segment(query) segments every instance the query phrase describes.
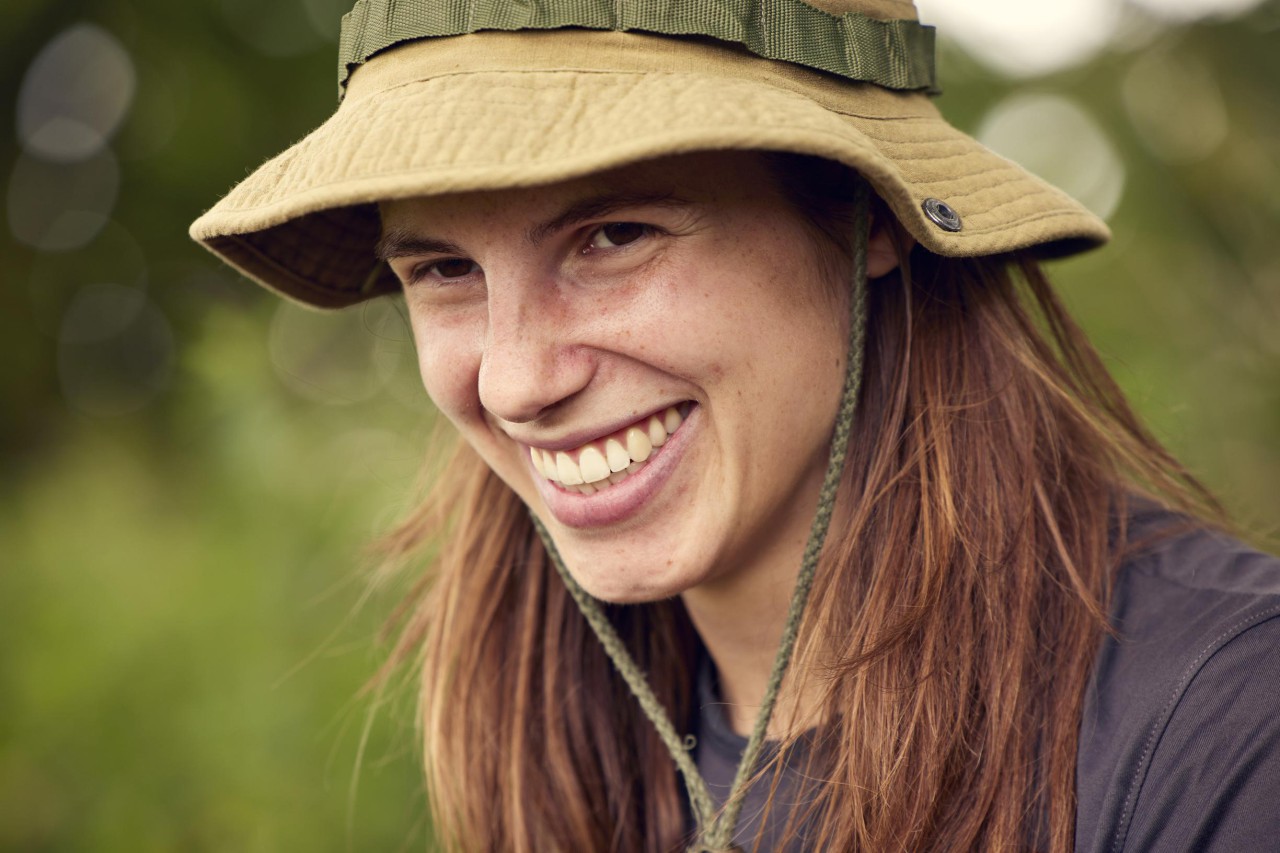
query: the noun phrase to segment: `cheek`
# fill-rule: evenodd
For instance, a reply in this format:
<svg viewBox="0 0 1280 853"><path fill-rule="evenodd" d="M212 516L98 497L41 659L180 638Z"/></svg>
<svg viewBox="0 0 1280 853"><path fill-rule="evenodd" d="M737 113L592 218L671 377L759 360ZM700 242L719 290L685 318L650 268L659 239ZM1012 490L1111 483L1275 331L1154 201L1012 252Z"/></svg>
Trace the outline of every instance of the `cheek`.
<svg viewBox="0 0 1280 853"><path fill-rule="evenodd" d="M832 298L816 255L793 248L806 245L799 237L795 243L771 241L764 236L755 245L720 254L735 261L721 264L671 290L673 302L661 313L668 318L683 318L660 334L666 345L664 357L697 373L720 413L740 413L745 421L739 427L754 436L753 441L772 440L764 434L783 433L800 442L823 439L829 430L839 397L847 346L840 300Z"/></svg>
<svg viewBox="0 0 1280 853"><path fill-rule="evenodd" d="M437 408L460 428L480 415L477 387L481 351L475 344L476 334L465 327L429 326L415 320L414 327L419 367L425 389Z"/></svg>
<svg viewBox="0 0 1280 853"><path fill-rule="evenodd" d="M829 376L843 361L845 342L840 307L827 297L818 271L803 257L768 258L779 263L750 263L753 258L746 253L741 264L721 264L711 271L685 275L663 291L662 301L646 313L645 327L633 326L636 336L650 347L654 362L696 369L699 376L715 383L727 379L741 384L741 397L776 396L779 383L799 391L809 382Z"/></svg>

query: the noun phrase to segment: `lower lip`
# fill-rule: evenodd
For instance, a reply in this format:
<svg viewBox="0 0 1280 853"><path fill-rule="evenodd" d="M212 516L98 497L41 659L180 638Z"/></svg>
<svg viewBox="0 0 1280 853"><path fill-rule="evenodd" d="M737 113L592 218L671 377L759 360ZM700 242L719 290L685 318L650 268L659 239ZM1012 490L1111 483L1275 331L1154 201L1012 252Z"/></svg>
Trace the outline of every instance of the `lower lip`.
<svg viewBox="0 0 1280 853"><path fill-rule="evenodd" d="M564 526L581 529L597 528L619 523L637 514L670 479L691 441L693 434L700 423L700 407L695 405L677 431L647 460L644 467L624 480L592 495L585 495L560 489L530 468L542 498L552 516Z"/></svg>

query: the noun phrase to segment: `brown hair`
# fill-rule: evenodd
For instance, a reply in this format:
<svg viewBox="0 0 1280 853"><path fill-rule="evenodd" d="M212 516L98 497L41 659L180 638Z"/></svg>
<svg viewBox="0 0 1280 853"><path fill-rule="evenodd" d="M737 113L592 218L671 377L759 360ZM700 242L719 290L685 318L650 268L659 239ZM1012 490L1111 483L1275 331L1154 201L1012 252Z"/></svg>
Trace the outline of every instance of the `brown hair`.
<svg viewBox="0 0 1280 853"><path fill-rule="evenodd" d="M887 851L1073 849L1076 740L1086 681L1106 625L1112 577L1125 552L1127 507L1132 495L1147 495L1192 516L1221 517L1211 496L1146 432L1035 262L1022 256L946 260L918 249L902 255L902 269L870 287L865 378L837 507L791 669L798 689L823 697L824 722L817 732L794 734L762 774L774 773L790 751L805 755L804 777L815 781L808 804L784 819L816 849ZM421 656L423 745L436 830L450 849L667 851L680 846L688 829L683 793L674 765L550 566L519 499L466 446L457 446L427 502L385 540L386 554L398 561L436 542L440 551L402 612L394 661ZM679 600L607 610L679 729L688 730L699 641ZM840 230L828 166L786 156L776 164L794 201L826 234Z"/></svg>

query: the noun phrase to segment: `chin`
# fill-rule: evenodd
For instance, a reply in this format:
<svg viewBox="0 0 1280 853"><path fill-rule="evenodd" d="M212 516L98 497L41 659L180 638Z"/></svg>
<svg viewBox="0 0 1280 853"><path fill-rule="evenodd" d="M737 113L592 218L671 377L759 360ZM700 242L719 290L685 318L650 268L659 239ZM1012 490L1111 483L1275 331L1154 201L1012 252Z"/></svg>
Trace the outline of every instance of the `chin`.
<svg viewBox="0 0 1280 853"><path fill-rule="evenodd" d="M612 604L645 604L676 597L697 585L701 577L693 568L666 560L651 562L638 558L613 565L590 561L564 554L568 568L580 586L594 598Z"/></svg>

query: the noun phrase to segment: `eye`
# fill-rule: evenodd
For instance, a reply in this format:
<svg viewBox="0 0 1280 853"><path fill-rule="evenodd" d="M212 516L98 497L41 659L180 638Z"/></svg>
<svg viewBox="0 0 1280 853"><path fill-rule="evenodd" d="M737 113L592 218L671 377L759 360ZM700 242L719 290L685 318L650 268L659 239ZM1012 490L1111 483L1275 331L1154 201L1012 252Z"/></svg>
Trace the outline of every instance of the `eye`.
<svg viewBox="0 0 1280 853"><path fill-rule="evenodd" d="M634 242L649 234L652 230L651 226L640 223L630 222L617 222L603 225L592 233L587 246L587 250L617 248Z"/></svg>
<svg viewBox="0 0 1280 853"><path fill-rule="evenodd" d="M461 279L473 274L480 269L474 261L463 258L448 258L421 265L413 270L412 280L417 281L430 277L444 281Z"/></svg>

